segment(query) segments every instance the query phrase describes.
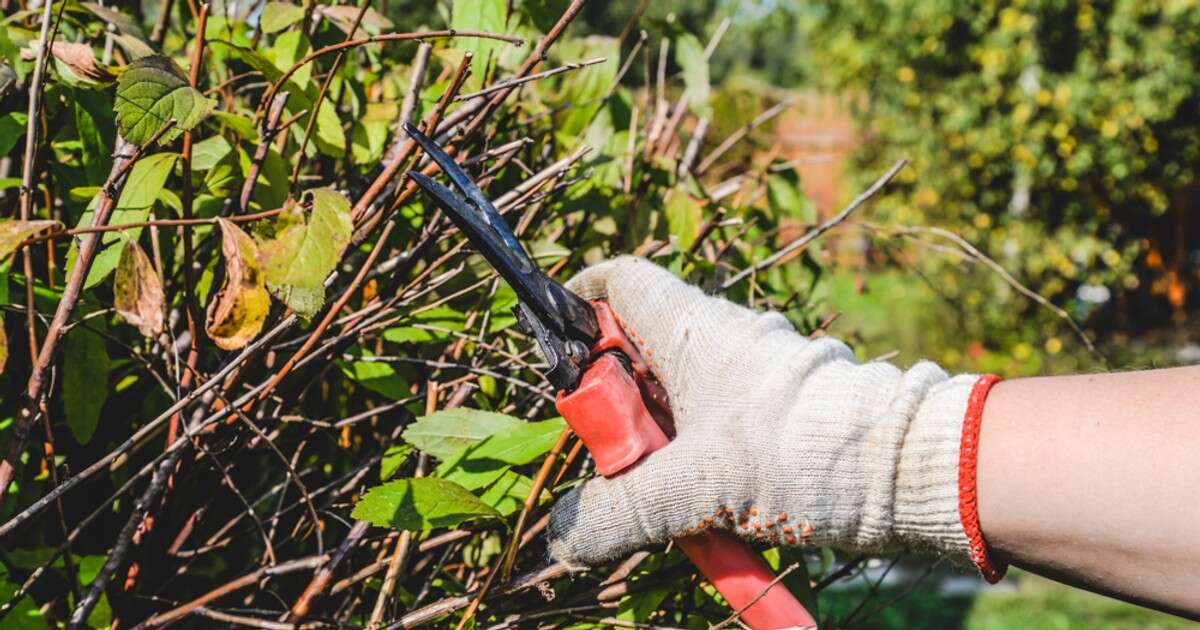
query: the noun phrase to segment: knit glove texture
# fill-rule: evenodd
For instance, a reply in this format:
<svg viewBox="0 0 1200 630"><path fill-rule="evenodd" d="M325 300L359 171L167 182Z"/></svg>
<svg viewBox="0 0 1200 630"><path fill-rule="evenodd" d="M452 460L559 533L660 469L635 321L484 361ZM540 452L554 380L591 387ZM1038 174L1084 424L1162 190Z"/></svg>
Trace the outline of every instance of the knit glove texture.
<svg viewBox="0 0 1200 630"><path fill-rule="evenodd" d="M710 526L728 529L747 539L781 544L883 553L904 548L944 555L963 565L971 565L969 544L958 511L958 465L964 412L976 376L950 377L934 363L922 362L905 371L881 360L860 365L847 345L830 337L807 340L778 313L759 313L705 293L644 259L623 257L590 267L567 285L585 299L607 301L668 392L677 430L676 440L615 477L594 479L560 498L553 509L549 531L551 556L571 565L594 564Z"/></svg>

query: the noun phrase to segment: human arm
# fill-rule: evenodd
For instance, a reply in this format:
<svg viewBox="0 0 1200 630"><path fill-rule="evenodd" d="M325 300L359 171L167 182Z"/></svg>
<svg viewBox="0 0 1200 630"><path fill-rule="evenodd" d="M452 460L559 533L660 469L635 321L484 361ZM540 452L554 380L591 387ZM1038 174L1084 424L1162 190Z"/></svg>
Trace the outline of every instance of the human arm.
<svg viewBox="0 0 1200 630"><path fill-rule="evenodd" d="M585 298L607 300L669 393L679 435L674 442L613 479L595 479L558 500L550 523L550 550L556 558L574 564L594 564L701 528L720 527L752 541L875 553L908 550L943 557L997 580L1007 559L1100 589L1195 617L1199 604L1183 601L1195 582L1196 540L1158 542L1159 522L1184 538L1196 507L1167 515L1194 484L1200 460L1185 455L1196 440L1184 410L1197 407L1178 393L1195 384L1177 381L1149 391L1157 406L1133 396L1124 407L1086 388L1071 394L1072 381L1044 388L1037 378L997 384L998 398L987 396L992 380L974 375L951 376L927 361L903 371L883 361L860 364L846 346L831 338L807 340L778 314L758 313L705 294L645 260L623 258L587 270L569 285ZM1177 475L1166 492L1148 490L1127 506L1112 502L1140 484L1156 484L1162 475ZM1099 438L1102 456L1088 456L1087 432L1076 426L1084 416L1106 427ZM1142 409L1160 416L1171 398L1179 401L1170 430L1140 418ZM1174 456L1154 462L1161 441L1175 443ZM1177 582L1146 585L1143 569ZM1111 460L1140 457L1141 467L1122 468ZM1174 566L1169 573L1152 565L1167 557ZM1160 437L1131 436L1141 426ZM1124 422L1104 421L1100 411L1118 415ZM1129 471L1120 483L1112 481L1117 469ZM1068 403L1074 397L1087 398L1087 405ZM1133 563L1127 567L1109 566L1111 560Z"/></svg>
<svg viewBox="0 0 1200 630"><path fill-rule="evenodd" d="M1189 617L1200 618L1200 366L1131 372L1018 379L994 385L982 412L977 484L979 520L990 551L999 559L1067 583Z"/></svg>

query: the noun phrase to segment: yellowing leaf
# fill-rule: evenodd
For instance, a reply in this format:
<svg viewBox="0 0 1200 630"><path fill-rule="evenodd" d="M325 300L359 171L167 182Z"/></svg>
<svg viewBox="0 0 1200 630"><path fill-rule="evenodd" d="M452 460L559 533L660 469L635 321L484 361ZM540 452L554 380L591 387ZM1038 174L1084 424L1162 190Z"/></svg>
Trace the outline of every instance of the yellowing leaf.
<svg viewBox="0 0 1200 630"><path fill-rule="evenodd" d="M299 207L278 217L276 238L261 244L267 283L270 292L304 318L311 318L321 309L324 299L324 281L336 266L351 236L350 202L330 187L311 191L312 211L306 218Z"/></svg>
<svg viewBox="0 0 1200 630"><path fill-rule="evenodd" d="M367 521L378 526L413 531L424 531L441 527L452 527L469 520L499 517L499 512L457 484L446 480L428 477L395 480L373 488L356 504L352 514L353 518Z"/></svg>
<svg viewBox="0 0 1200 630"><path fill-rule="evenodd" d="M118 81L114 106L118 128L122 136L131 143L143 146L168 121L175 119L176 123L160 140L164 143L169 142L185 131L192 129L214 109L215 102L190 86L183 73L170 58L163 56L149 56L131 62Z"/></svg>
<svg viewBox="0 0 1200 630"><path fill-rule="evenodd" d="M160 278L149 258L139 245L131 239L123 246L114 277L114 307L125 321L137 327L142 335L154 339L163 331L164 296Z"/></svg>
<svg viewBox="0 0 1200 630"><path fill-rule="evenodd" d="M3 314L0 312L0 373L3 373L3 369L7 361L8 355L8 341L6 332L4 326L4 321Z"/></svg>
<svg viewBox="0 0 1200 630"><path fill-rule="evenodd" d="M47 229L57 226L61 226L61 222L50 220L35 220L31 221L11 220L0 220L0 262L11 255L20 244L31 237Z"/></svg>
<svg viewBox="0 0 1200 630"><path fill-rule="evenodd" d="M259 334L270 308L270 297L264 286L264 277L258 263L258 249L253 239L233 223L223 218L218 220L222 233L222 252L225 262L225 283L208 307L206 327L208 334L219 348L233 350L243 347Z"/></svg>
<svg viewBox="0 0 1200 630"><path fill-rule="evenodd" d="M285 29L303 18L304 12L303 8L291 2L267 2L264 7L259 18L260 27L263 33L274 33Z"/></svg>

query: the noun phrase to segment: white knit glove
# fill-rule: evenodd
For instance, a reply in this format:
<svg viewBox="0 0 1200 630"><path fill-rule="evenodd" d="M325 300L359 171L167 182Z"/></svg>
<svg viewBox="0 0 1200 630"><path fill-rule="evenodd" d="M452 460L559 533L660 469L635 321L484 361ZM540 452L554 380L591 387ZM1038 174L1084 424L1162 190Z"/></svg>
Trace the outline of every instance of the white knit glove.
<svg viewBox="0 0 1200 630"><path fill-rule="evenodd" d="M846 344L831 338L805 339L778 313L757 313L689 286L662 268L641 258L623 257L586 269L567 285L585 299L606 299L668 392L677 429L676 440L612 479L595 478L559 499L553 510L549 531L551 556L569 564L592 564L617 558L651 543L662 543L701 527L726 527L745 538L785 544L879 553L907 548L944 555L963 565L971 564L970 545L960 518L958 484L960 442L966 406L977 376L950 377L934 363L921 362L904 372L883 361L859 364Z"/></svg>

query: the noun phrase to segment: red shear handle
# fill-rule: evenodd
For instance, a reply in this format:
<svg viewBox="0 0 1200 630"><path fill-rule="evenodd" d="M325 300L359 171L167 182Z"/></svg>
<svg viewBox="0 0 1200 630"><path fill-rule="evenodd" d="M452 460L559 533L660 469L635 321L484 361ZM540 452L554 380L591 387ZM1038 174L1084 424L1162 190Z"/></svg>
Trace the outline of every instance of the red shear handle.
<svg viewBox="0 0 1200 630"><path fill-rule="evenodd" d="M641 390L615 356L606 353L595 361L584 375L579 386L570 393L559 392L556 407L589 449L600 472L606 476L614 475L634 464L647 454L667 444L667 438L643 402ZM709 530L676 540L680 547L734 609L741 611L740 619L754 630L817 626L814 620L783 584L772 584L774 577L762 558L745 543L724 530Z"/></svg>
<svg viewBox="0 0 1200 630"><path fill-rule="evenodd" d="M775 577L760 555L746 543L726 530L711 529L676 539L676 542L693 563L718 590L734 610L742 610L740 620L754 630L767 629L816 627L816 621L786 587L779 583L771 585Z"/></svg>

